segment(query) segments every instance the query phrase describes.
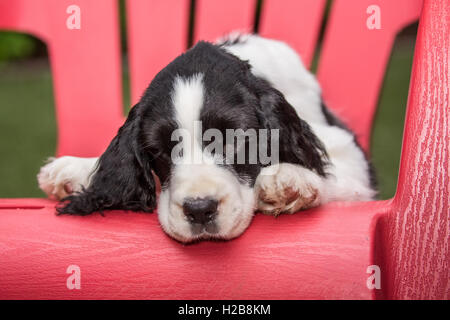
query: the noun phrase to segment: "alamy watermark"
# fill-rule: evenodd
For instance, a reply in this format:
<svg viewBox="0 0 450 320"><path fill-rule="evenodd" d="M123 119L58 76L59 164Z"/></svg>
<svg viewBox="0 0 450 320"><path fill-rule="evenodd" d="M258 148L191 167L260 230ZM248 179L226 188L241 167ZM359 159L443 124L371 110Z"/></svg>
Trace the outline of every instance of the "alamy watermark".
<svg viewBox="0 0 450 320"><path fill-rule="evenodd" d="M379 6L377 5L371 5L367 7L366 12L369 16L366 21L366 25L369 30L377 30L381 29L381 10Z"/></svg>
<svg viewBox="0 0 450 320"><path fill-rule="evenodd" d="M67 7L66 12L66 13L70 15L68 17L66 20L66 27L70 30L72 30L77 29L77 30L81 29L81 10L79 6L75 5L71 5Z"/></svg>
<svg viewBox="0 0 450 320"><path fill-rule="evenodd" d="M371 290L376 289L381 289L381 270L379 266L377 265L371 265L367 267L366 272L366 273L371 274L368 278L366 282L366 284L367 288Z"/></svg>
<svg viewBox="0 0 450 320"><path fill-rule="evenodd" d="M66 271L66 273L71 275L66 279L66 287L70 290L76 289L79 290L81 289L81 270L79 266L77 265L69 265Z"/></svg>
<svg viewBox="0 0 450 320"><path fill-rule="evenodd" d="M279 129L225 129L225 136L221 130L214 128L207 129L203 133L201 121L195 121L192 132L189 130L181 128L173 131L170 140L178 143L172 148L171 155L171 159L174 164L196 164L213 163L218 165L239 164L250 164L273 165L279 163Z"/></svg>

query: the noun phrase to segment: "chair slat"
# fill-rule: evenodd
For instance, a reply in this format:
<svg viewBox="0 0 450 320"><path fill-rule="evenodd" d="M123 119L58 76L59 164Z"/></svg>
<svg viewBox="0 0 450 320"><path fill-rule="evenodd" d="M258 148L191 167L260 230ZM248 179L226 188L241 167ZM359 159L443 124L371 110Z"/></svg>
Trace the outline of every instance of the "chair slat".
<svg viewBox="0 0 450 320"><path fill-rule="evenodd" d="M299 53L305 65L310 66L313 56L323 16L326 0L308 0L304 1L292 0L278 1L280 0L264 0L260 20L259 33L263 36L285 41Z"/></svg>
<svg viewBox="0 0 450 320"><path fill-rule="evenodd" d="M323 96L328 105L355 131L363 147L368 150L371 126L376 107L379 94L392 47L396 36L401 29L418 19L420 13L422 1L418 0L342 0L336 0L333 4L327 27L319 63L318 77L323 89ZM366 24L371 14L367 13L367 8L372 5L376 5L380 8L381 28L370 30Z"/></svg>
<svg viewBox="0 0 450 320"><path fill-rule="evenodd" d="M256 5L256 0L233 0L221 1L197 0L196 9L194 35L194 42L201 40L213 41L219 37L236 30L247 32L251 32L253 28Z"/></svg>
<svg viewBox="0 0 450 320"><path fill-rule="evenodd" d="M189 0L166 0L162 1L154 0L128 0L126 4L127 16L128 40L132 104L136 103L142 95L144 91L156 74L172 60L186 49L187 43L189 16Z"/></svg>

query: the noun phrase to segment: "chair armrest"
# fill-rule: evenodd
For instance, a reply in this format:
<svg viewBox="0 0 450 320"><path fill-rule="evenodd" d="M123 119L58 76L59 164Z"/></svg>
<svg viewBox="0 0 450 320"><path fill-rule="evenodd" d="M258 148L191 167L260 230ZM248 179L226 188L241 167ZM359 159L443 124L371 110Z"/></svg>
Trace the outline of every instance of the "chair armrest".
<svg viewBox="0 0 450 320"><path fill-rule="evenodd" d="M116 211L106 213L106 218L96 214L84 217L74 216L55 216L54 203L47 200L35 200L34 205L40 204L42 208L26 209L14 209L11 204L0 211L0 299L227 299L373 299L375 294L365 286L369 276L366 272L368 266L374 264L373 253L374 232L378 217L389 209L389 202L347 203L336 203L292 215L284 215L277 218L260 214L256 216L248 230L239 238L226 242L205 242L189 245L183 245L166 236L159 225L156 214L127 213ZM66 283L70 275L65 272L71 264L80 267L81 289L68 290Z"/></svg>
<svg viewBox="0 0 450 320"><path fill-rule="evenodd" d="M393 202L393 207L386 220L383 241L387 250L385 258L386 283L390 284L386 297L396 299L446 299L450 298L448 273L450 257L448 247L450 236L449 209L449 119L450 113L449 102L450 7L447 0L425 0L420 21L413 65L405 125L400 169L397 192Z"/></svg>

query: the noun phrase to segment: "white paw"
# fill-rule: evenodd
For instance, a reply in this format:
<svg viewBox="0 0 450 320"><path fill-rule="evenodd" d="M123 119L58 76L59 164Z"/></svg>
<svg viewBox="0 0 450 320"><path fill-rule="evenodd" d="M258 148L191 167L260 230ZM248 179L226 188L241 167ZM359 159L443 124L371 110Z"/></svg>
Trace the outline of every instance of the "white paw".
<svg viewBox="0 0 450 320"><path fill-rule="evenodd" d="M49 198L59 200L75 192L82 190L82 187L87 187L91 176L91 172L94 170L97 158L80 158L68 156L57 158L49 158L47 164L41 168L37 177L40 189L41 189L46 193Z"/></svg>
<svg viewBox="0 0 450 320"><path fill-rule="evenodd" d="M282 213L294 213L302 209L310 208L320 204L320 191L322 182L320 177L315 173L303 167L297 165L286 163L270 166L263 169L257 178L255 185L255 193L257 204L257 208L264 213L271 214L276 216Z"/></svg>

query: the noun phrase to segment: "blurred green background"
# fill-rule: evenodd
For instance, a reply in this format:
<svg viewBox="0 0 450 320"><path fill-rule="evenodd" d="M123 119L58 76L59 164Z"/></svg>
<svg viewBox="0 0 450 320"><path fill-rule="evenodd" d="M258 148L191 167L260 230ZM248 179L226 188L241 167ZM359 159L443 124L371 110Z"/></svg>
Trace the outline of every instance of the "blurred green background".
<svg viewBox="0 0 450 320"><path fill-rule="evenodd" d="M28 35L11 32L0 32L0 185L0 197L43 197L44 195L37 187L36 174L46 158L54 154L56 147L56 128L52 85L52 81L45 44ZM372 161L376 169L379 183L380 199L387 199L393 196L396 188L404 119L417 25L412 25L406 29L397 37L386 74L374 125L371 146ZM129 90L128 71L126 61L126 46L124 10L121 10L122 44L124 55L123 72L124 106L129 106Z"/></svg>

